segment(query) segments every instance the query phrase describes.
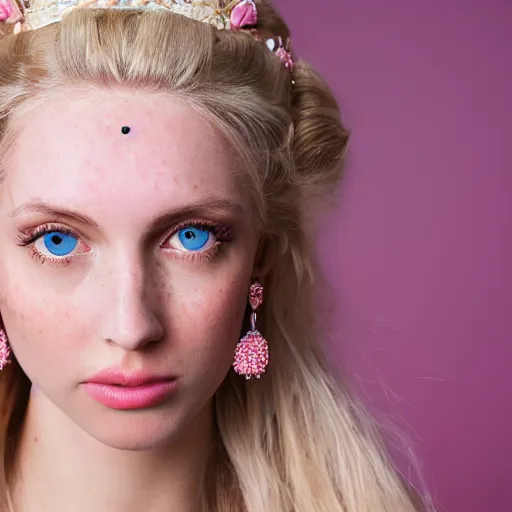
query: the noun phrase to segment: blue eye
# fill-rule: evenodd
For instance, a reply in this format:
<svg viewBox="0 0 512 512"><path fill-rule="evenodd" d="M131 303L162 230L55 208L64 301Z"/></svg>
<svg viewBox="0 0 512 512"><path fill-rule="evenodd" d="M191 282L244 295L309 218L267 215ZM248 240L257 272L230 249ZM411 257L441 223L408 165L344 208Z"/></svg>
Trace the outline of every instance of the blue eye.
<svg viewBox="0 0 512 512"><path fill-rule="evenodd" d="M40 240L44 243L44 248L49 251L52 256L68 256L76 247L78 242L77 238L69 234L57 231L52 231L42 236Z"/></svg>
<svg viewBox="0 0 512 512"><path fill-rule="evenodd" d="M205 247L214 235L210 231L197 227L190 226L180 230L176 234L178 239L183 248L188 251L198 251L205 248Z"/></svg>

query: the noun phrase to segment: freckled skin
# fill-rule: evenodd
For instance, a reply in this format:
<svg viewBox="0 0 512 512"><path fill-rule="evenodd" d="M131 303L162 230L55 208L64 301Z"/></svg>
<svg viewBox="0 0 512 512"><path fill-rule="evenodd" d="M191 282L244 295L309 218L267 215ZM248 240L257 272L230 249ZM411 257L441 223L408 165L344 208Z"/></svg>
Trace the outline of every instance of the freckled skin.
<svg viewBox="0 0 512 512"><path fill-rule="evenodd" d="M146 449L166 443L183 433L206 406L229 370L242 324L258 241L247 206L249 202L234 178L235 159L220 134L189 107L170 97L123 91L95 91L84 95L70 95L68 101L47 101L27 122L21 122L19 137L7 159L7 175L0 192L0 311L16 358L41 395L50 401L79 427L104 444L119 448ZM160 246L172 224L155 239L146 239L152 221L167 211L213 198L223 197L243 207L239 213L204 210L200 219L233 226L233 241L222 246L213 260L195 260L182 253L165 252ZM161 407L134 412L121 412L108 409L91 399L79 384L99 370L112 365L177 375L180 382L178 391ZM51 222L73 229L79 238L78 252L67 266L44 265L32 258L30 248L17 245L17 232ZM53 215L27 212L13 218L8 215L14 208L36 199L90 216L100 227L86 227L74 221L56 219ZM132 127L129 135L120 134L122 125Z"/></svg>

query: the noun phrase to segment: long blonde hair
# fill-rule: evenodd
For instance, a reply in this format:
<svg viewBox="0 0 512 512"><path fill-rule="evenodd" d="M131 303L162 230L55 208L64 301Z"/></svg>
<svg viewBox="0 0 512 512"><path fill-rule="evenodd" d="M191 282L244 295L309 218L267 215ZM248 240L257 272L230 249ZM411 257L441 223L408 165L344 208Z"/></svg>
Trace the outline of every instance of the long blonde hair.
<svg viewBox="0 0 512 512"><path fill-rule="evenodd" d="M314 311L316 273L308 228L312 197L333 188L341 176L341 164L348 140L348 133L341 123L337 104L322 78L301 60L290 75L273 54L246 34L215 31L213 27L168 13L103 10L75 10L62 23L4 39L0 44L0 155L14 136L14 120L27 105L63 90L67 86L133 87L177 95L199 110L229 138L243 162L254 203L254 215L263 232L270 265L264 280L267 300L262 310L260 327L270 342L271 367L262 380L248 382L230 373L214 398L218 440L216 452L212 455L204 489L204 510L213 512L411 512L417 510L398 472L394 469L372 424L354 398L333 376L320 349ZM8 477L16 447L16 433L23 421L30 383L16 361L0 374L0 455L5 461L0 473L2 511L6 508ZM287 26L267 1L258 1L260 25L275 35L289 36Z"/></svg>

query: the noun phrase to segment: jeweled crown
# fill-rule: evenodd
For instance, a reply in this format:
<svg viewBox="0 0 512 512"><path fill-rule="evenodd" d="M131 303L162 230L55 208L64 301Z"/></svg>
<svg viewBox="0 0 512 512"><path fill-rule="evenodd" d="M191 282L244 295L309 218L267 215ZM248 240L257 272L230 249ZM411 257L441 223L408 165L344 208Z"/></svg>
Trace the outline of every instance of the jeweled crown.
<svg viewBox="0 0 512 512"><path fill-rule="evenodd" d="M257 27L258 17L256 3L252 0L227 0L214 2L205 0L0 0L0 39L4 36L38 29L54 23L59 23L69 11L76 8L142 9L147 10L166 10L186 17L195 20L213 25L219 30L229 30L233 31L242 30L249 31L256 39L261 40ZM287 69L292 71L294 64L294 60L291 53L289 39L283 41L281 37L267 38L264 42L269 50L273 51Z"/></svg>

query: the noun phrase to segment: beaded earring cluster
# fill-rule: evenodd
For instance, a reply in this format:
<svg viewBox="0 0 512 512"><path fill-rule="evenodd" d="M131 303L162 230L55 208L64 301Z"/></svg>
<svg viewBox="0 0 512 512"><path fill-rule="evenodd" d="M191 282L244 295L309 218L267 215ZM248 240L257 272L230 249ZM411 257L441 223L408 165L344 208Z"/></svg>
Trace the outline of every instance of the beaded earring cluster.
<svg viewBox="0 0 512 512"><path fill-rule="evenodd" d="M266 370L269 359L269 353L268 344L266 340L256 328L257 315L256 311L263 302L263 286L257 281L251 285L249 292L249 303L252 309L250 320L251 324L251 328L243 338L239 342L236 348L233 366L236 373L250 379L253 377L259 379Z"/></svg>

